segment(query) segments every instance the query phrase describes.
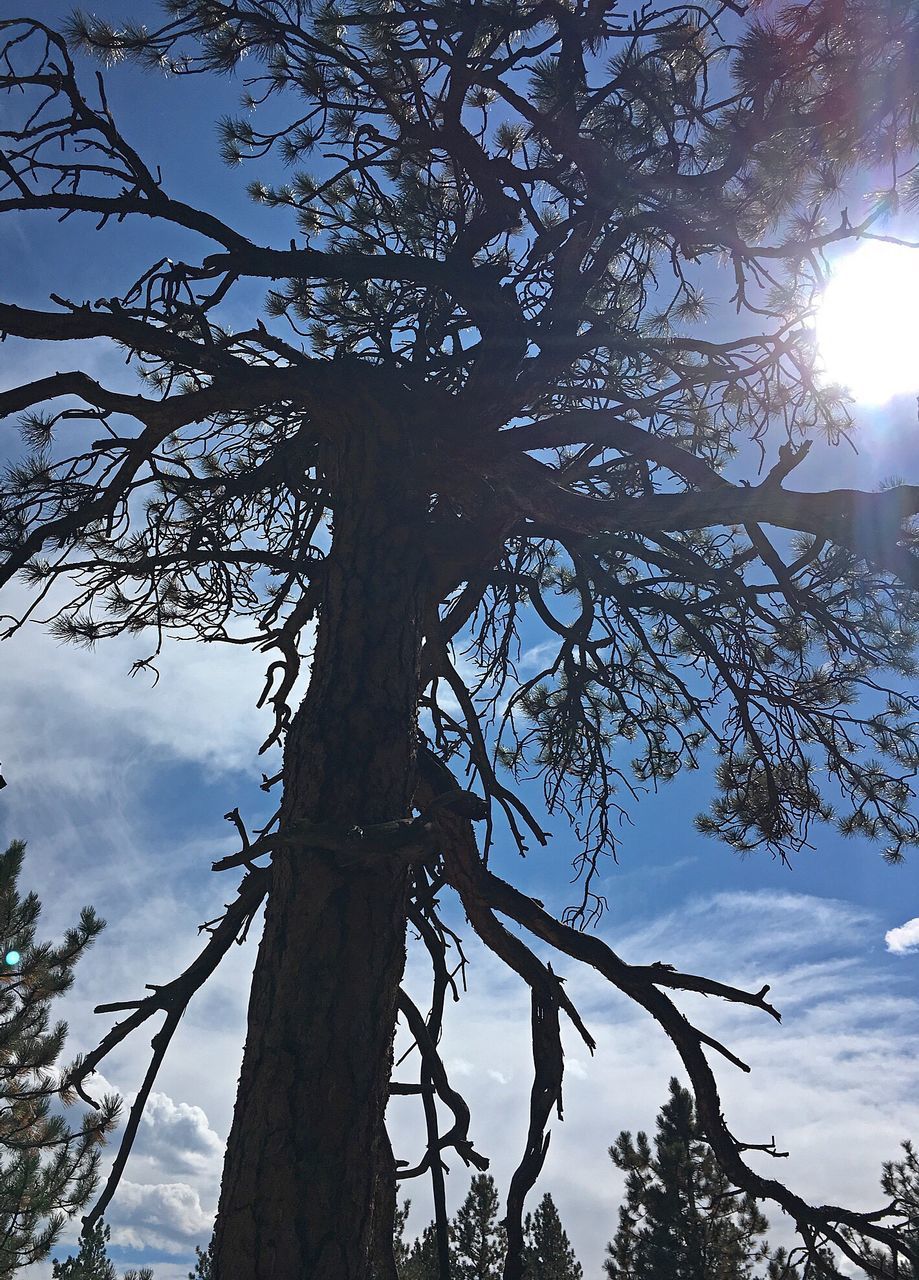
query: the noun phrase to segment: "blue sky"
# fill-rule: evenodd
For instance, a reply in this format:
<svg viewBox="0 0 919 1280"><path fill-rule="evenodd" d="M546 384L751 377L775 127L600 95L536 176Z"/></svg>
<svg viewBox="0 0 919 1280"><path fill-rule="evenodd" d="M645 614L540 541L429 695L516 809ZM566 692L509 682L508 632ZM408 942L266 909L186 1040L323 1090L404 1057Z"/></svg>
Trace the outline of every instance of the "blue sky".
<svg viewBox="0 0 919 1280"><path fill-rule="evenodd" d="M709 803L705 772L685 775L633 808L634 825L624 828L619 864L604 867L602 889L610 904L599 930L621 955L636 962L663 960L728 981L771 986L784 1023L702 1002L702 1024L755 1067L750 1077L719 1066L732 1131L755 1143L774 1137L791 1154L778 1171L796 1190L817 1200L876 1206L879 1168L906 1135L919 1138L919 1069L917 1062L919 948L890 952L884 935L919 916L919 861L888 869L875 849L821 829L790 871L765 856L742 859L693 831L692 816ZM232 897L238 877L212 875L209 862L235 845L222 813L238 804L253 826L270 805L257 783L273 762L257 755L268 717L255 709L264 660L246 652L172 644L163 656L160 684L127 676L132 661L147 651L142 639L115 639L91 653L61 647L40 628L30 628L0 648L0 752L9 786L0 796L0 838L29 841L22 888L36 888L45 903L43 936L58 936L88 901L110 921L60 1010L72 1029L67 1054L90 1050L111 1022L90 1012L101 1001L131 998L178 972L200 948L196 926ZM243 1042L248 983L258 935L233 952L188 1011L161 1075L123 1184L108 1215L118 1261L155 1264L157 1280L179 1280L210 1233ZM604 1243L613 1235L621 1181L605 1152L621 1128L651 1127L677 1059L656 1030L594 976L570 968L567 986L599 1043L592 1061L570 1036L565 1123L556 1124L540 1190L551 1188L588 1276L598 1274ZM285 245L289 227L249 203L243 188L251 173L227 170L217 162L213 120L235 107L238 85L199 79L163 82L122 67L107 73L108 95L123 129L149 162L161 164L171 193L203 204L264 242ZM480 950L465 929L472 964L469 996L452 1011L444 1042L447 1065L473 1107L472 1134L503 1188L524 1142L529 1092L529 1001L520 983ZM202 252L192 236L161 226L128 224L95 234L90 223L36 215L5 220L0 247L0 298L43 306L51 289L78 301L119 293L150 261ZM855 483L868 488L894 473L919 483L919 431L912 397L859 414L859 452L815 452L794 476L800 488ZM119 353L59 344L50 353L10 340L0 348L0 386L14 385L57 369L83 367L109 385L134 387ZM496 866L556 910L572 899L567 870L574 836L556 822L548 849L535 848L525 867L503 840L495 851ZM153 1024L106 1062L105 1081L130 1099L146 1067ZM413 1160L421 1136L410 1105L400 1100L390 1115L397 1154ZM410 1186L416 1230L429 1217L426 1186ZM70 6L33 0L28 12L53 24ZM452 1207L464 1196L469 1175L457 1160L449 1183ZM98 5L112 17L136 17L144 5ZM264 292L259 284L239 293L240 317ZM12 425L0 424L0 455L13 447ZM410 956L408 982L422 990L420 965ZM725 302L733 286L729 274L711 288ZM771 1213L776 1241L787 1228Z"/></svg>

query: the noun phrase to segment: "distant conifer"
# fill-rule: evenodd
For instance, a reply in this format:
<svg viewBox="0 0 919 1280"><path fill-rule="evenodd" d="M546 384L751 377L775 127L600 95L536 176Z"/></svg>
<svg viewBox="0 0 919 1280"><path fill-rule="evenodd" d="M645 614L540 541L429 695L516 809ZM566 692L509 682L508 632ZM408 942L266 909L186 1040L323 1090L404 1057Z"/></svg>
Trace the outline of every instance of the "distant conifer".
<svg viewBox="0 0 919 1280"><path fill-rule="evenodd" d="M798 1271L779 1255L771 1255L764 1237L769 1224L751 1196L738 1196L717 1164L699 1126L691 1093L671 1078L669 1098L658 1114L653 1151L646 1133L621 1132L608 1153L615 1164L626 1173L626 1199L619 1212L619 1228L613 1241L608 1244L604 1267L609 1280L752 1280L757 1268L782 1267L783 1280L797 1280Z"/></svg>
<svg viewBox="0 0 919 1280"><path fill-rule="evenodd" d="M527 1215L525 1222L525 1234L526 1240L524 1265L527 1280L582 1280L583 1270L576 1258L568 1237L562 1225L552 1196L547 1191L533 1215Z"/></svg>
<svg viewBox="0 0 919 1280"><path fill-rule="evenodd" d="M494 1177L485 1173L473 1176L467 1196L451 1225L450 1236L455 1255L455 1280L500 1280L506 1249L506 1233L498 1221L499 1199Z"/></svg>
<svg viewBox="0 0 919 1280"><path fill-rule="evenodd" d="M81 1234L79 1252L62 1262L54 1261L52 1265L52 1280L118 1280L117 1272L107 1253L107 1246L110 1236L110 1227L100 1219ZM144 1267L139 1270L130 1269L124 1273L122 1280L155 1280L152 1268Z"/></svg>

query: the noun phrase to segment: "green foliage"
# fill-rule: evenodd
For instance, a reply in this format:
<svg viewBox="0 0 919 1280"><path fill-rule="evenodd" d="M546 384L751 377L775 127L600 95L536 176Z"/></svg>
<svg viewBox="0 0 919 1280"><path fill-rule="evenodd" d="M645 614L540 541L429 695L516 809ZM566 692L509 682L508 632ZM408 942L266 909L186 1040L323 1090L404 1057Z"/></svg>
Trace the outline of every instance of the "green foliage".
<svg viewBox="0 0 919 1280"><path fill-rule="evenodd" d="M435 1227L433 1222L424 1229L422 1234L403 1255L399 1269L400 1280L441 1280L439 1265ZM453 1266L454 1258L451 1250L451 1278L454 1272Z"/></svg>
<svg viewBox="0 0 919 1280"><path fill-rule="evenodd" d="M410 1248L405 1238L407 1220L411 1205L411 1200L406 1200L400 1206L397 1202L394 1220L393 1237L393 1254L398 1273L402 1276L410 1254ZM188 1280L196 1280L193 1276Z"/></svg>
<svg viewBox="0 0 919 1280"><path fill-rule="evenodd" d="M451 1225L450 1236L454 1257L455 1280L500 1280L506 1248L506 1237L504 1229L498 1222L499 1199L495 1182L491 1175L483 1173L473 1176L468 1194Z"/></svg>
<svg viewBox="0 0 919 1280"><path fill-rule="evenodd" d="M902 1159L884 1163L881 1181L882 1190L892 1206L893 1228L897 1238L897 1249L880 1249L863 1238L858 1243L886 1280L916 1280L919 1275L919 1154L911 1141L907 1140L902 1143Z"/></svg>
<svg viewBox="0 0 919 1280"><path fill-rule="evenodd" d="M188 1280L213 1280L213 1269L215 1242L213 1235L205 1251L196 1245L196 1262L194 1271L188 1274Z"/></svg>
<svg viewBox="0 0 919 1280"><path fill-rule="evenodd" d="M488 1173L473 1176L465 1201L449 1226L451 1280L501 1280L507 1245L505 1231L498 1219L499 1199L495 1180ZM528 1214L525 1221L524 1274L527 1280L582 1280L583 1271L575 1256L551 1195L547 1192L533 1214ZM406 1202L397 1212L394 1249L400 1280L440 1280L434 1222L430 1223L409 1248L403 1237L410 1202Z"/></svg>
<svg viewBox="0 0 919 1280"><path fill-rule="evenodd" d="M658 1114L653 1150L646 1134L622 1131L608 1152L615 1165L626 1173L626 1199L619 1212L619 1226L614 1240L608 1244L604 1269L609 1280L751 1280L759 1267L766 1263L767 1275L797 1280L799 1274L783 1255L771 1255L763 1238L769 1224L751 1196L737 1197L700 1131L691 1094L672 1078L667 1102Z"/></svg>
<svg viewBox="0 0 919 1280"><path fill-rule="evenodd" d="M79 1251L62 1262L54 1261L52 1265L53 1280L118 1280L117 1272L107 1253L107 1246L110 1236L110 1227L99 1218L89 1230L84 1229L81 1234ZM139 1270L130 1269L124 1273L122 1280L155 1280L152 1268L144 1267Z"/></svg>
<svg viewBox="0 0 919 1280"><path fill-rule="evenodd" d="M533 1215L527 1215L525 1222L525 1233L524 1274L527 1280L582 1280L583 1270L575 1255L561 1222L551 1194L546 1192Z"/></svg>
<svg viewBox="0 0 919 1280"><path fill-rule="evenodd" d="M81 1234L79 1252L62 1262L54 1261L52 1267L53 1280L118 1280L114 1264L108 1257L106 1246L110 1236L110 1227L100 1219L88 1230Z"/></svg>
<svg viewBox="0 0 919 1280"><path fill-rule="evenodd" d="M119 1099L107 1096L98 1110L87 1113L78 1132L72 1132L63 1115L51 1113L51 1102L56 1096L67 1106L74 1101L73 1091L55 1080L56 1064L66 1039L66 1023L49 1024L49 1005L72 986L76 963L105 926L89 906L82 909L78 926L68 929L60 946L35 941L41 903L34 892L21 899L18 886L26 846L16 840L0 858L0 941L4 956L18 953L18 960L3 964L0 979L0 1277L9 1277L20 1267L46 1258L66 1219L87 1205L98 1181L99 1145L118 1119Z"/></svg>

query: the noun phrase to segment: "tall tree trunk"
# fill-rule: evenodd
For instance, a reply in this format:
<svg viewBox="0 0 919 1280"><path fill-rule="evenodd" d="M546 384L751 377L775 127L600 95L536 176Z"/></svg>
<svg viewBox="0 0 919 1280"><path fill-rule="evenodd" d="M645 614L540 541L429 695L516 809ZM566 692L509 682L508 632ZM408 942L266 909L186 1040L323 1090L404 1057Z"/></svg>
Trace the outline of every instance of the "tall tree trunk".
<svg viewBox="0 0 919 1280"><path fill-rule="evenodd" d="M391 1068L397 992L404 966L407 874L404 870L341 870L330 854L311 850L302 840L275 853L272 886L251 990L247 1038L224 1170L216 1232L216 1280L367 1280L377 1158ZM336 495L333 538L309 690L290 727L285 756L282 832L305 820L367 825L407 815L413 790L422 606L424 500L410 489L411 462L380 439L354 432L329 461Z"/></svg>

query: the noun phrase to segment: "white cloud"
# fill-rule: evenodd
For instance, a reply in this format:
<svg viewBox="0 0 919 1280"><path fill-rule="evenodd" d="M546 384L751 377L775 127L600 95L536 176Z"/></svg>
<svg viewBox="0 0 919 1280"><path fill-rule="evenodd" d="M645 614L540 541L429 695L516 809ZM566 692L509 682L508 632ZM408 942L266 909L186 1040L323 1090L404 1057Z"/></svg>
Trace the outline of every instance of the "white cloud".
<svg viewBox="0 0 919 1280"><path fill-rule="evenodd" d="M885 935L885 942L888 951L895 954L907 954L919 949L919 916L909 920L902 925L889 930Z"/></svg>
<svg viewBox="0 0 919 1280"><path fill-rule="evenodd" d="M194 1169L208 1168L219 1173L222 1162L223 1146L218 1136L210 1126L205 1112L201 1107L182 1102L177 1103L164 1093L152 1092L145 1108L135 1147L135 1155L148 1161L155 1161L165 1169L185 1166Z"/></svg>
<svg viewBox="0 0 919 1280"><path fill-rule="evenodd" d="M195 1243L207 1244L213 1225L213 1216L203 1210L197 1190L183 1182L144 1184L123 1180L106 1216L111 1228L111 1243L133 1249L151 1249L173 1254L193 1252Z"/></svg>

